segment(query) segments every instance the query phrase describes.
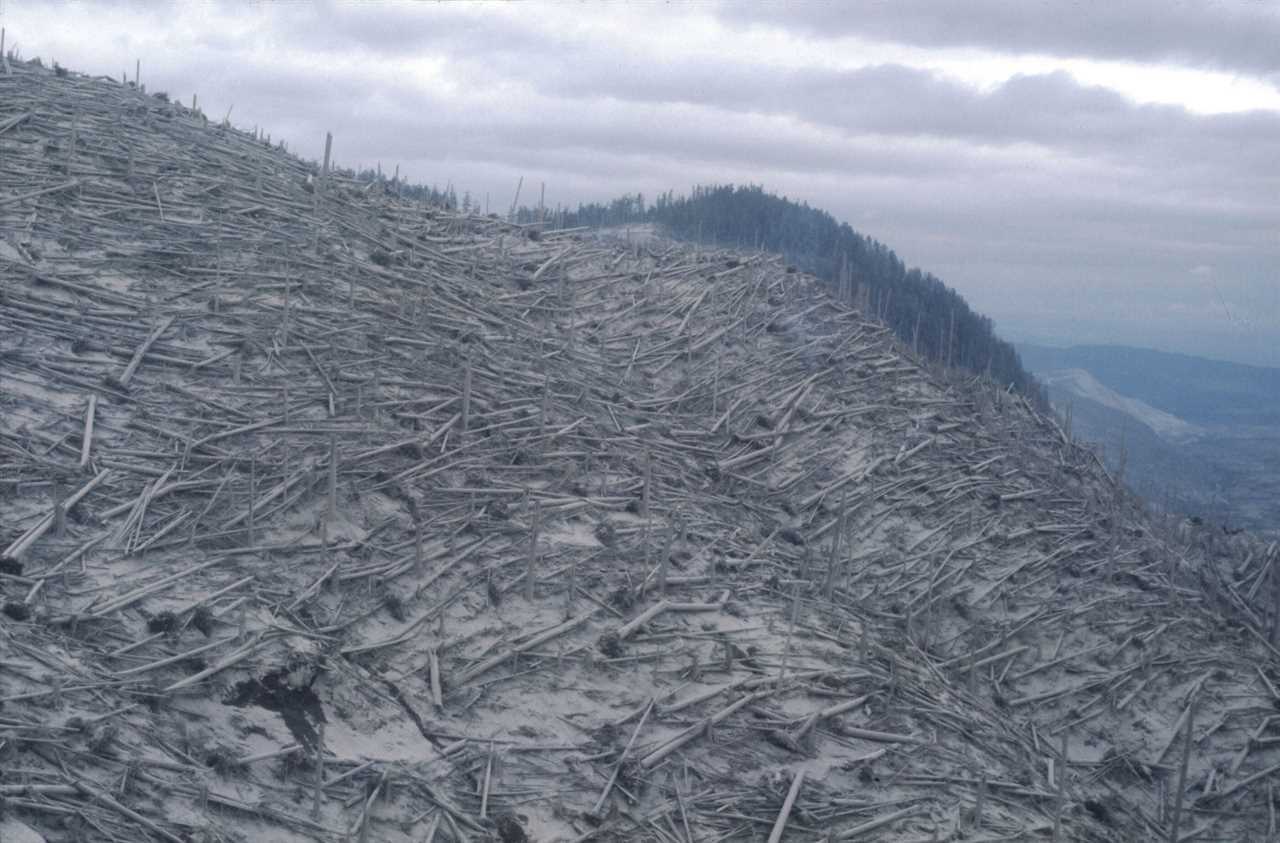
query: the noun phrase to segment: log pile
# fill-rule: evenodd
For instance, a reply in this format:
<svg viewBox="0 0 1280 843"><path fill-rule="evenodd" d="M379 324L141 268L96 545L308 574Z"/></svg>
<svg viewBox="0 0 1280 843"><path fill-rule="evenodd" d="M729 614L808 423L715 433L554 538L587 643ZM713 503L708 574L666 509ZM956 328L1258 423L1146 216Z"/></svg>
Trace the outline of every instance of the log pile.
<svg viewBox="0 0 1280 843"><path fill-rule="evenodd" d="M642 231L551 231L399 200L395 186L296 158L254 136L128 86L11 59L0 93L0 830L21 827L48 840L1020 840L1242 839L1276 833L1277 547L1168 523L1123 494L1095 456L1016 396L983 379L962 381L916 362L883 327L768 255L697 250Z"/></svg>

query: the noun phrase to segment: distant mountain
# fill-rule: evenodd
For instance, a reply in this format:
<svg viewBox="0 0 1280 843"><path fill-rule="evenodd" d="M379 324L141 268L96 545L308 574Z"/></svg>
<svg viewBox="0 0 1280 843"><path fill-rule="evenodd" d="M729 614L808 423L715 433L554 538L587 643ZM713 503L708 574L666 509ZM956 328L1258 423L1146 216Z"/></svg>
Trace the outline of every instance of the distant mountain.
<svg viewBox="0 0 1280 843"><path fill-rule="evenodd" d="M1047 388L1051 403L1061 416L1069 416L1076 437L1099 444L1111 469L1119 471L1123 460L1126 481L1137 492L1159 507L1265 532L1280 532L1280 370L1216 361L1191 356L1122 346L1079 346L1061 349L1020 343L1017 350L1025 364Z"/></svg>
<svg viewBox="0 0 1280 843"><path fill-rule="evenodd" d="M1280 424L1280 370L1211 360L1199 357L1117 345L1091 345L1055 348L1020 343L1017 348L1026 367L1035 373L1075 368L1088 371L1100 382L1116 392L1139 400L1194 424L1263 425Z"/></svg>

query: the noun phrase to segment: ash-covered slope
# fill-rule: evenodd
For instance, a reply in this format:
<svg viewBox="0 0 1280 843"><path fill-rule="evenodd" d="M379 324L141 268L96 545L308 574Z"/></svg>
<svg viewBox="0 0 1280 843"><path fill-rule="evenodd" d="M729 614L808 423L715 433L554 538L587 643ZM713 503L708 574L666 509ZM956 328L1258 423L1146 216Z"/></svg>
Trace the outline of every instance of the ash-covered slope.
<svg viewBox="0 0 1280 843"><path fill-rule="evenodd" d="M876 840L1166 840L1178 802L1183 839L1257 839L1271 828L1276 664L1257 605L1272 604L1275 546L1164 528L1119 495L1096 461L1018 399L981 382L945 383L912 361L886 331L770 258L524 229L411 204L291 157L189 111L118 85L16 63L0 80L0 399L0 782L6 835L59 840L756 840ZM1185 720L1192 721L1187 777L1179 774Z"/></svg>

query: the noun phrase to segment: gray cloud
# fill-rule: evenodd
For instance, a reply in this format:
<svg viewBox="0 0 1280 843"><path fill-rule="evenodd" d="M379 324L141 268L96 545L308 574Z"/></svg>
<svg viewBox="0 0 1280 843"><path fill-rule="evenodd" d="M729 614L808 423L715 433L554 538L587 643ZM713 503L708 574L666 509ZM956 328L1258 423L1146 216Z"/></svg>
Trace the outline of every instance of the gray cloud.
<svg viewBox="0 0 1280 843"><path fill-rule="evenodd" d="M725 3L720 10L726 21L793 28L820 38L849 35L929 47L978 47L997 51L1145 62L1161 62L1230 70L1276 78L1280 70L1280 9L1274 3L1231 0L1224 2L1194 2L1190 0L1131 0L1102 3L1049 3L1006 0L877 0L863 3Z"/></svg>
<svg viewBox="0 0 1280 843"><path fill-rule="evenodd" d="M563 71L547 78L543 89L570 97L600 97L647 103L684 102L730 110L793 115L808 122L851 132L957 139L984 144L1034 143L1061 149L1130 154L1135 146L1174 145L1181 141L1222 146L1221 153L1271 155L1270 140L1280 135L1280 114L1269 112L1197 116L1178 106L1140 105L1104 87L1081 85L1065 72L1016 76L989 92L982 92L929 71L891 64L851 70L761 68L748 64L693 62L657 67L641 76L616 72L602 59L597 72L585 76Z"/></svg>

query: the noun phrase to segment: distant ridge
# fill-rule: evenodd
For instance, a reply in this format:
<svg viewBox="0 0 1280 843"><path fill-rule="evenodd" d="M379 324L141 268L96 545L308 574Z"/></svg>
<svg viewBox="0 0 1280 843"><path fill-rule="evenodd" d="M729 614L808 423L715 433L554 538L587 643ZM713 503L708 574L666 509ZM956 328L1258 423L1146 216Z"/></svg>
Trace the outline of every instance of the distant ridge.
<svg viewBox="0 0 1280 843"><path fill-rule="evenodd" d="M1253 424L1280 424L1280 369L1207 359L1202 357L1120 345L1081 345L1064 348L1019 343L1017 347L1028 368L1035 371L1076 368L1085 369L1106 386L1122 394L1139 399L1159 409L1198 424L1245 422Z"/></svg>
<svg viewBox="0 0 1280 843"><path fill-rule="evenodd" d="M1099 345L1064 348L1019 344L1023 360L1046 385L1057 413L1072 416L1075 435L1102 446L1108 464L1118 471L1124 462L1126 483L1160 507L1222 524L1280 535L1280 370L1118 345Z"/></svg>

